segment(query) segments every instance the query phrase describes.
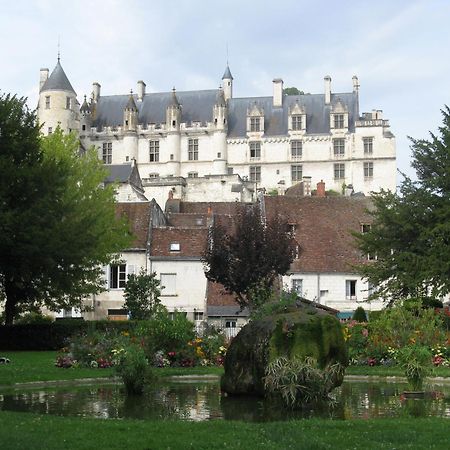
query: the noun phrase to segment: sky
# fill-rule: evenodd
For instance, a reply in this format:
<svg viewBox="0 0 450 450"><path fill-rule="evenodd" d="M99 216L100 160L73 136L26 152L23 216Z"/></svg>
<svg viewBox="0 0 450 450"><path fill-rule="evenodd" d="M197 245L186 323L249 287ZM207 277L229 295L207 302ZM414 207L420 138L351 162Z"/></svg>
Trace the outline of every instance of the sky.
<svg viewBox="0 0 450 450"><path fill-rule="evenodd" d="M397 140L397 164L400 171L413 176L408 136L429 139L429 131L436 133L442 121L441 109L450 103L450 34L448 27L450 16L450 0L387 0L367 1L280 0L276 1L216 0L79 0L75 1L39 0L2 0L0 17L0 92L27 96L31 109L36 107L38 96L39 68L54 69L60 44L61 63L82 104L84 94L90 95L93 81L100 82L102 95L123 94L136 89L137 80L145 80L149 92L169 91L173 86L178 90L213 89L219 86L228 60L234 78L233 97L272 96L272 79L283 78L285 87L294 86L308 93L323 93L324 75L331 75L333 92L351 92L352 76L357 74L360 85L360 112L382 109Z"/></svg>

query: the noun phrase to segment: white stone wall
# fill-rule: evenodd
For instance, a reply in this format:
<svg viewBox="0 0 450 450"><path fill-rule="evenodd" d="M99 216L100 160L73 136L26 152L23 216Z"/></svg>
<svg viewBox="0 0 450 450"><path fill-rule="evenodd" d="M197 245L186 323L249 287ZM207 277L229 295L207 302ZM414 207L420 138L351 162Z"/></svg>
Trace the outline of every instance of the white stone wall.
<svg viewBox="0 0 450 450"><path fill-rule="evenodd" d="M381 310L384 304L380 301L366 302L368 295L368 289L367 282L363 281L357 274L351 273L293 273L283 277L283 286L287 289L292 289L292 280L302 280L302 296L307 299L313 301L318 301L326 306L337 309L341 311L354 311L358 306L362 306L366 311L377 310ZM346 296L346 280L356 280L356 295L353 299Z"/></svg>
<svg viewBox="0 0 450 450"><path fill-rule="evenodd" d="M200 260L151 260L151 271L155 271L160 279L161 274L174 274L176 279L175 286L175 290L168 295L163 291L160 298L163 304L171 311L177 310L187 313L188 318L192 319L194 311L203 312L206 318L206 291L207 281L204 274L203 265Z"/></svg>
<svg viewBox="0 0 450 450"><path fill-rule="evenodd" d="M70 92L62 91L45 91L40 93L39 100L39 106L37 111L39 124L42 124L42 134L47 135L50 127L51 128L53 133L59 125L62 130L66 132L73 131L79 132L80 128L80 122L79 105L74 94ZM50 96L50 108L46 109L46 97ZM71 105L70 109L66 109L68 96L71 100Z"/></svg>

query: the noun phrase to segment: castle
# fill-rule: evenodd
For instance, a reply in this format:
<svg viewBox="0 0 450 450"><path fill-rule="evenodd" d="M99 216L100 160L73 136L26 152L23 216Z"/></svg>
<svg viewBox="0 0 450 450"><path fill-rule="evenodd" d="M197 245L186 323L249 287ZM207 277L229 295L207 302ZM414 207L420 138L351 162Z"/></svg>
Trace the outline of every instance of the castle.
<svg viewBox="0 0 450 450"><path fill-rule="evenodd" d="M38 116L44 134L50 134L58 125L65 131L78 132L82 148L97 147L99 157L107 166L134 162L138 167L146 197L155 199L163 205L169 190L182 200L191 201L206 200L249 201L257 190L280 193L302 181L307 191L323 180L328 188L340 193L349 185L354 192L368 193L382 189L396 190L396 159L395 138L380 110L359 114L359 81L355 75L352 79L352 92L337 93L331 92L331 77L324 77L324 92L319 94L285 95L282 79L273 79L273 96L233 98L233 77L228 65L222 78L222 87L217 89L177 92L147 93L145 81L138 81L135 93L102 96L100 83L93 83L92 94L80 104L76 94L58 59L56 66L50 75L48 69L41 69Z"/></svg>

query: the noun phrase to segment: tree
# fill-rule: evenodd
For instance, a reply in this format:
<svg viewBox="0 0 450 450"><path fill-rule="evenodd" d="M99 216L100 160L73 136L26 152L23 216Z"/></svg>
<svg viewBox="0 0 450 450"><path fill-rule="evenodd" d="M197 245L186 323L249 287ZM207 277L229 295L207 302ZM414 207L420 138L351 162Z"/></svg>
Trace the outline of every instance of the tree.
<svg viewBox="0 0 450 450"><path fill-rule="evenodd" d="M288 229L288 225L278 217L265 221L258 205L242 208L236 216L234 226L234 234L215 220L210 229L207 247L202 258L205 268L205 274L208 280L222 284L227 292L234 294L241 308L248 307L253 310L257 309L260 304L268 300L274 282L277 276L285 274L289 269L294 256L293 241Z"/></svg>
<svg viewBox="0 0 450 450"><path fill-rule="evenodd" d="M125 287L124 295L125 299L125 309L127 309L132 319L137 320L142 320L151 319L157 311L160 304L160 300L159 298L161 294L160 286L160 282L156 277L156 273L146 274L143 268L138 275L134 274L129 277Z"/></svg>
<svg viewBox="0 0 450 450"><path fill-rule="evenodd" d="M304 94L304 92L299 90L298 88L294 87L287 87L283 89L283 93L286 95L300 95Z"/></svg>
<svg viewBox="0 0 450 450"><path fill-rule="evenodd" d="M101 279L102 266L109 263L113 255L127 246L130 241L130 234L125 220L116 218L115 214L113 186L102 187L106 173L93 148L82 157L78 155L79 143L73 134L65 135L59 130L45 138L40 136L40 130L34 113L27 108L25 100L9 95L0 95L0 236L0 290L5 303L5 323L10 324L23 311L36 311L45 306L52 310L81 306L84 298L89 294L99 292L104 288Z"/></svg>
<svg viewBox="0 0 450 450"><path fill-rule="evenodd" d="M376 260L359 267L361 274L377 288L371 298L380 297L391 303L399 299L414 297L423 298L430 297L441 297L450 292L450 111L447 106L443 112L443 125L439 129L439 136L431 133L431 140L417 140L410 137L413 160L412 165L417 173L417 182L403 175L398 194L387 191L382 191L373 195L374 208L370 211L373 221L370 230L366 233L356 235L359 248L366 254L376 255Z"/></svg>

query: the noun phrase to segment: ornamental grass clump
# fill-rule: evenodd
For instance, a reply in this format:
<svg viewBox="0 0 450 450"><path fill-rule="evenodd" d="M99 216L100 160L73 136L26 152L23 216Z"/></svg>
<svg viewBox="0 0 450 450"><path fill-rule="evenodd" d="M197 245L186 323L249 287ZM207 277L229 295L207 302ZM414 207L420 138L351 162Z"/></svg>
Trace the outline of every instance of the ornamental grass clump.
<svg viewBox="0 0 450 450"><path fill-rule="evenodd" d="M297 358L289 359L285 357L279 357L268 365L264 379L264 386L266 394L280 398L285 405L291 408L297 408L312 402L327 399L329 393L333 388L336 377L341 376L345 368L339 363L328 366L323 370L319 368L317 360L311 357L307 357L303 359Z"/></svg>
<svg viewBox="0 0 450 450"><path fill-rule="evenodd" d="M425 378L431 374L433 369L432 362L432 353L427 346L413 345L408 345L398 350L398 360L405 372L405 375L410 386L413 391L422 391Z"/></svg>
<svg viewBox="0 0 450 450"><path fill-rule="evenodd" d="M116 354L120 355L117 365L115 367L116 373L123 379L127 394L139 395L143 393L145 386L151 383L155 377L150 365L145 355L143 348L139 345L129 345L127 348L119 350Z"/></svg>

